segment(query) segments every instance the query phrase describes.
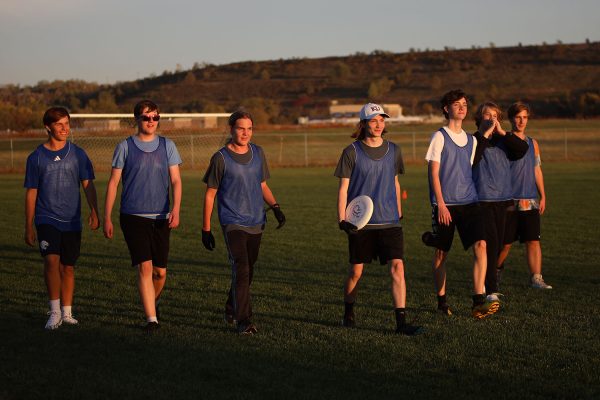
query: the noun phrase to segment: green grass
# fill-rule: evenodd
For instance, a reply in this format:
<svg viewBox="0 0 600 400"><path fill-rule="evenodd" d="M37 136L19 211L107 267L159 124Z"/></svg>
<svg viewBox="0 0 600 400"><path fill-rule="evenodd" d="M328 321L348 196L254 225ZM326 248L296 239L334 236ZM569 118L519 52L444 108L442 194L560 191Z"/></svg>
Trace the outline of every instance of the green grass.
<svg viewBox="0 0 600 400"><path fill-rule="evenodd" d="M550 292L528 289L522 246L516 246L509 259L501 290L506 294L505 308L488 320L476 321L470 317L470 254L461 250L457 238L449 260L448 298L456 310L455 316L446 319L434 313L435 299L429 265L432 252L420 243L420 234L430 226L425 167L411 165L401 182L409 197L403 202L409 318L426 327L425 335L412 338L394 336L388 269L374 264L367 267L361 283L356 310L358 329L348 331L339 326L342 312L342 286L346 271L346 237L338 230L335 217L336 182L331 168L275 169L269 182L289 221L279 232L270 224L265 232L253 287L255 317L260 333L252 337L239 337L227 328L221 318L230 278L221 233L216 231L217 249L211 253L202 248L199 231L203 188L199 173L185 173L182 227L173 232L169 271L161 308L163 329L153 337L144 336L142 312L125 244L118 228L114 241L105 240L100 232L84 231L82 254L76 272L75 312L81 325L44 332L47 302L38 250L25 247L23 240L23 191L21 175L1 175L2 261L0 268L0 339L2 347L0 398L12 399L33 398L393 398L596 398L600 395L599 356L600 251L597 242L600 215L595 208L600 202L600 163L545 164L549 208L542 220L544 276L555 288ZM107 174L101 173L97 183L102 204Z"/></svg>

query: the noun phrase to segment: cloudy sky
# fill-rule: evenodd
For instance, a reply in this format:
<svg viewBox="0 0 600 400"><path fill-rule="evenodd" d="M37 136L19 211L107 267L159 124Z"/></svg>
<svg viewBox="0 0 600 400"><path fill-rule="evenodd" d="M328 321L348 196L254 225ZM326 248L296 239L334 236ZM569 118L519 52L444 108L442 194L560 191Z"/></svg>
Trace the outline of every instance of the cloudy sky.
<svg viewBox="0 0 600 400"><path fill-rule="evenodd" d="M479 0L428 1L378 0L296 0L204 1L104 0L2 0L0 11L0 84L32 85L41 80L80 79L102 83L133 80L175 69L178 64L184 69L191 68L194 62L220 64L240 61L345 55L377 49L404 53L411 48L442 49L446 46L458 48L495 45L502 46L549 43L579 43L587 40L600 41L600 0Z"/></svg>

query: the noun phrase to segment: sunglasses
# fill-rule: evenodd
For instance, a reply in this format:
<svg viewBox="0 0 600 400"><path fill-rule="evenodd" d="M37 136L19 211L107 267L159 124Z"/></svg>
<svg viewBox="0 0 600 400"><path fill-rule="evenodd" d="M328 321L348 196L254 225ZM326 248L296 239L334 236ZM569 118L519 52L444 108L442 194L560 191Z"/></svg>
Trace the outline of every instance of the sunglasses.
<svg viewBox="0 0 600 400"><path fill-rule="evenodd" d="M147 115L142 115L138 118L141 119L143 121L148 122L152 121L156 122L160 120L160 115L149 116Z"/></svg>

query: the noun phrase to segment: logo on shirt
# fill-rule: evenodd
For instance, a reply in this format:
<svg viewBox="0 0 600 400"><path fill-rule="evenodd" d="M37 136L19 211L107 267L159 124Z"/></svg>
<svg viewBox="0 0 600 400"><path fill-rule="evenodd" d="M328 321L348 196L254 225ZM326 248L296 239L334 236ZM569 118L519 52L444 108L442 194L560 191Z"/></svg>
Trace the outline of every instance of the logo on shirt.
<svg viewBox="0 0 600 400"><path fill-rule="evenodd" d="M43 240L40 242L40 246L41 250L45 250L49 247L49 243L47 241Z"/></svg>
<svg viewBox="0 0 600 400"><path fill-rule="evenodd" d="M62 159L58 156L56 156L53 161L56 161L54 162L59 161Z"/></svg>

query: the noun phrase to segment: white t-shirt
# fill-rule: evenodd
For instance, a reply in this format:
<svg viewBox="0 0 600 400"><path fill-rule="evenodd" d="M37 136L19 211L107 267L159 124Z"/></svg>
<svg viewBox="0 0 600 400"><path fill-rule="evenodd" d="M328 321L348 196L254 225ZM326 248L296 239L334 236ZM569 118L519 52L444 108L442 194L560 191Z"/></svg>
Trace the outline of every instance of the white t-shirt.
<svg viewBox="0 0 600 400"><path fill-rule="evenodd" d="M432 136L428 150L425 159L428 161L435 161L439 163L441 160L441 155L444 145L444 136L441 131L437 130ZM468 141L467 134L463 129L457 133L452 131L449 127L445 126L444 128L452 140L457 146L462 147L466 146ZM473 138L474 142L470 160L471 166L473 163L477 144L477 140Z"/></svg>

